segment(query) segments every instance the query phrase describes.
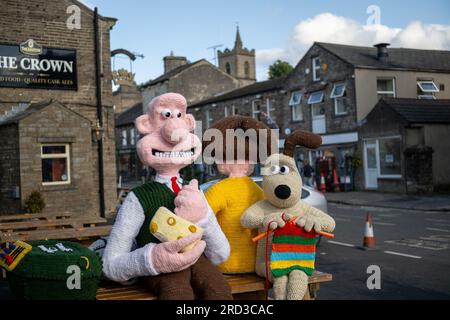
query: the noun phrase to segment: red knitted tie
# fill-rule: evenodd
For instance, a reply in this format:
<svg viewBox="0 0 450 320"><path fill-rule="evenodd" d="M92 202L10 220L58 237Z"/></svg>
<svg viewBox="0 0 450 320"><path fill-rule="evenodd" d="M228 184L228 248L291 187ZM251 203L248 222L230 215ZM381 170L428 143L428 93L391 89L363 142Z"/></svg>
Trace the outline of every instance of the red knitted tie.
<svg viewBox="0 0 450 320"><path fill-rule="evenodd" d="M171 180L172 185L172 189L175 194L179 194L177 193L181 190L177 182L177 177L175 176L176 177L172 177Z"/></svg>

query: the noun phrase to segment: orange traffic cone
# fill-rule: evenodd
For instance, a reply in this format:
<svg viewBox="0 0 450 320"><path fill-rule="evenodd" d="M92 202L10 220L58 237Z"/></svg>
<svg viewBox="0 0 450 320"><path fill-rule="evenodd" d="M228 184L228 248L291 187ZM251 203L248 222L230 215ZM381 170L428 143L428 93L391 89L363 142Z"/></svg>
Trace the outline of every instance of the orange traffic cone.
<svg viewBox="0 0 450 320"><path fill-rule="evenodd" d="M321 183L320 187L322 192L325 193L326 191L326 189L325 178L323 174L321 174Z"/></svg>
<svg viewBox="0 0 450 320"><path fill-rule="evenodd" d="M366 248L373 248L375 245L375 239L373 230L373 226L371 214L372 213L368 212L367 215L365 227L365 232L363 242L363 247Z"/></svg>
<svg viewBox="0 0 450 320"><path fill-rule="evenodd" d="M333 172L333 178L334 192L340 192L340 185L337 174L336 169L334 169Z"/></svg>

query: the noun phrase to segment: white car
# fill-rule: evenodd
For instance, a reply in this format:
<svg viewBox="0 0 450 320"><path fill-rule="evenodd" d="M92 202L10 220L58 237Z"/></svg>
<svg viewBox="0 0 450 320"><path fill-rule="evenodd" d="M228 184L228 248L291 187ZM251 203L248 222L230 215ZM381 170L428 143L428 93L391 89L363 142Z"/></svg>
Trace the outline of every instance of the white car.
<svg viewBox="0 0 450 320"><path fill-rule="evenodd" d="M317 191L310 187L304 185L302 188L301 199L309 204L314 207L326 213L327 213L327 201L325 197L322 193ZM212 180L205 183L200 186L200 189L204 192L208 189L215 184L221 180L217 179L216 180ZM251 177L260 187L262 184L262 176L256 176Z"/></svg>

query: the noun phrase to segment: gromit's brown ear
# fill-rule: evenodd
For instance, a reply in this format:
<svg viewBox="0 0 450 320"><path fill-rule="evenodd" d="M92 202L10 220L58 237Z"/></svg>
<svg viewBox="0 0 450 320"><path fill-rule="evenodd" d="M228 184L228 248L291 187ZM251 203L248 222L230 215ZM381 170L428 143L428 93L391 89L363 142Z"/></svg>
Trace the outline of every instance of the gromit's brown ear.
<svg viewBox="0 0 450 320"><path fill-rule="evenodd" d="M297 130L288 135L285 141L284 148L284 154L288 156L293 157L295 148L297 146L301 146L306 147L312 149L316 149L322 144L322 140L321 136L307 131Z"/></svg>

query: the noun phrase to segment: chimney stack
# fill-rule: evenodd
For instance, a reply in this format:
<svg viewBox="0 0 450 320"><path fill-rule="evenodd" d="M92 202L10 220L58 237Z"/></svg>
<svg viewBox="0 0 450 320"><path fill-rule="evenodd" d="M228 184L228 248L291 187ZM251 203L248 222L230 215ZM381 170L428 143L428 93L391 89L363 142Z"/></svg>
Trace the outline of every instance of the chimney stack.
<svg viewBox="0 0 450 320"><path fill-rule="evenodd" d="M378 60L383 62L387 62L389 56L387 48L390 44L388 43L380 43L373 46L377 48L377 58Z"/></svg>
<svg viewBox="0 0 450 320"><path fill-rule="evenodd" d="M180 66L187 64L187 58L182 56L175 56L174 57L173 52L171 52L171 55L163 58L164 64L164 73L166 73Z"/></svg>

